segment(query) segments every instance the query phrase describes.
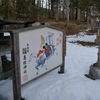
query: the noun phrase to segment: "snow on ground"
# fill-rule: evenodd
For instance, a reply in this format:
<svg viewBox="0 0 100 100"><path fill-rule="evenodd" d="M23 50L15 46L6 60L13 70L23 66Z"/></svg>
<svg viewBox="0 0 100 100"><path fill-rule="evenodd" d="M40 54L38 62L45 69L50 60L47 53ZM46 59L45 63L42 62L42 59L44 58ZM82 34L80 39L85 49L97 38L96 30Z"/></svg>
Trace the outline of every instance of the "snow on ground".
<svg viewBox="0 0 100 100"><path fill-rule="evenodd" d="M95 41L96 37L96 35L86 35L86 32L81 32L78 34L72 36L70 35L67 37L71 39L68 40L72 42L73 41L74 42L78 40L82 41L93 42ZM72 39L72 37L73 37L73 38Z"/></svg>
<svg viewBox="0 0 100 100"><path fill-rule="evenodd" d="M92 80L85 77L84 74L88 74L89 72L89 66L97 61L97 57L98 49L96 46L92 47L87 47L75 44L70 43L69 41L78 41L76 40L84 41L88 41L92 42L96 39L96 35L84 35L83 33L79 33L79 36L74 35L72 36L68 36L67 39L67 46L66 51L67 49L67 55L65 58L65 73L63 74L58 74L59 68L32 82L22 87L21 92L22 97L26 98L24 99L27 100L100 100L100 80ZM0 81L0 100L13 100L12 81L12 80L10 77L9 79Z"/></svg>

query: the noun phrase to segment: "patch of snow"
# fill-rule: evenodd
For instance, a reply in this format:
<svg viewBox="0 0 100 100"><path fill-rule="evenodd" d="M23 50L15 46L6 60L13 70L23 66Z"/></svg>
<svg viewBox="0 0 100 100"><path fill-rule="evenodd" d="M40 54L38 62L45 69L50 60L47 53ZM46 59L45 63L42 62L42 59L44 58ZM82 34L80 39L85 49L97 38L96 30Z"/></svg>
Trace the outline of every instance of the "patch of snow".
<svg viewBox="0 0 100 100"><path fill-rule="evenodd" d="M81 32L79 36L75 35L71 36L67 36L67 43L66 41L67 46L66 48L67 54L65 58L65 73L63 74L59 74L57 73L59 69L59 68L53 71L26 85L22 87L21 92L22 97L26 98L24 99L27 100L100 100L100 80L92 80L85 77L84 74L88 74L89 72L89 66L97 61L97 57L98 49L95 47L84 47L80 45L69 43L69 41L75 41L79 40L84 41L95 41L96 37L95 35L85 35L82 33ZM4 80L0 81L0 100L13 100L13 92L12 79L6 79L8 80Z"/></svg>

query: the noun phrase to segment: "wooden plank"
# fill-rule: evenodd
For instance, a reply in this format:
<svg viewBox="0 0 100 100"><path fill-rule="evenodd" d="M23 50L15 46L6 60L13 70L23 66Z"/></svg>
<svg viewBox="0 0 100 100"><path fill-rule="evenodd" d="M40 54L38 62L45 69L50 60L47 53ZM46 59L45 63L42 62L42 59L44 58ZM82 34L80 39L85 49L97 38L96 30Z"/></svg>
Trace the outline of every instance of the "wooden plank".
<svg viewBox="0 0 100 100"><path fill-rule="evenodd" d="M2 72L2 60L0 56L0 72Z"/></svg>
<svg viewBox="0 0 100 100"><path fill-rule="evenodd" d="M9 47L5 49L0 49L0 56L7 55L5 54L10 54L11 52L10 47Z"/></svg>
<svg viewBox="0 0 100 100"><path fill-rule="evenodd" d="M12 66L12 70L13 84L13 88L14 100L21 100L21 88L20 79L20 75L19 62L18 63L19 59L18 54L19 51L18 44L19 46L18 41L18 34L14 33L11 33L11 52ZM15 40L16 40L16 41L15 42Z"/></svg>
<svg viewBox="0 0 100 100"><path fill-rule="evenodd" d="M63 50L63 56L66 56L66 34L64 37L64 40L63 47L64 45Z"/></svg>
<svg viewBox="0 0 100 100"><path fill-rule="evenodd" d="M60 74L61 74L65 72L65 62L66 50L65 52L66 48L66 35L65 34L66 32L64 30L63 37L63 44L62 51L63 59L63 63L61 67L60 66L60 71L57 72Z"/></svg>

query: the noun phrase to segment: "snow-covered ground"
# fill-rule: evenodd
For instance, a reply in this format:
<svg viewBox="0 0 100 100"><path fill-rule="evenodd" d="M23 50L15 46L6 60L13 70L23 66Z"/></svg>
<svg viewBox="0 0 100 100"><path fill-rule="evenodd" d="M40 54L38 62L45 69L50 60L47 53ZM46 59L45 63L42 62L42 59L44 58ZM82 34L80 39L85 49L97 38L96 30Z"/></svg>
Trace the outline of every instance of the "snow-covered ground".
<svg viewBox="0 0 100 100"><path fill-rule="evenodd" d="M97 61L97 56L98 50L97 46L91 47L87 47L76 44L69 43L72 41L78 41L76 40L84 41L88 41L92 42L95 41L96 37L96 35L87 35L84 33L80 32L79 35L68 36L67 39L67 46L66 51L67 49L67 55L65 58L65 73L63 74L58 74L59 68L53 71L26 85L22 87L21 92L22 97L26 98L24 99L27 100L100 100L100 80L92 80L88 78L85 77L84 74L88 74L89 72L89 66ZM10 78L5 80L0 81L0 100L13 100L12 80L11 78ZM9 58L9 55L8 56Z"/></svg>

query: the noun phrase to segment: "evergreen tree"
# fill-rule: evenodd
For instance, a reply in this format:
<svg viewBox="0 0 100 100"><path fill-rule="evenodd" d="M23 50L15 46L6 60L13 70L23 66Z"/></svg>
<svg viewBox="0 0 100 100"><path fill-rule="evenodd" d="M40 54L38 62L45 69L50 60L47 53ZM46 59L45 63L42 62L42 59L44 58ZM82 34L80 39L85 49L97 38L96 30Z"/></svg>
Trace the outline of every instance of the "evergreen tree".
<svg viewBox="0 0 100 100"><path fill-rule="evenodd" d="M13 9L11 3L11 1L9 0L2 0L1 4L0 5L0 16L5 19L7 19L13 15Z"/></svg>

